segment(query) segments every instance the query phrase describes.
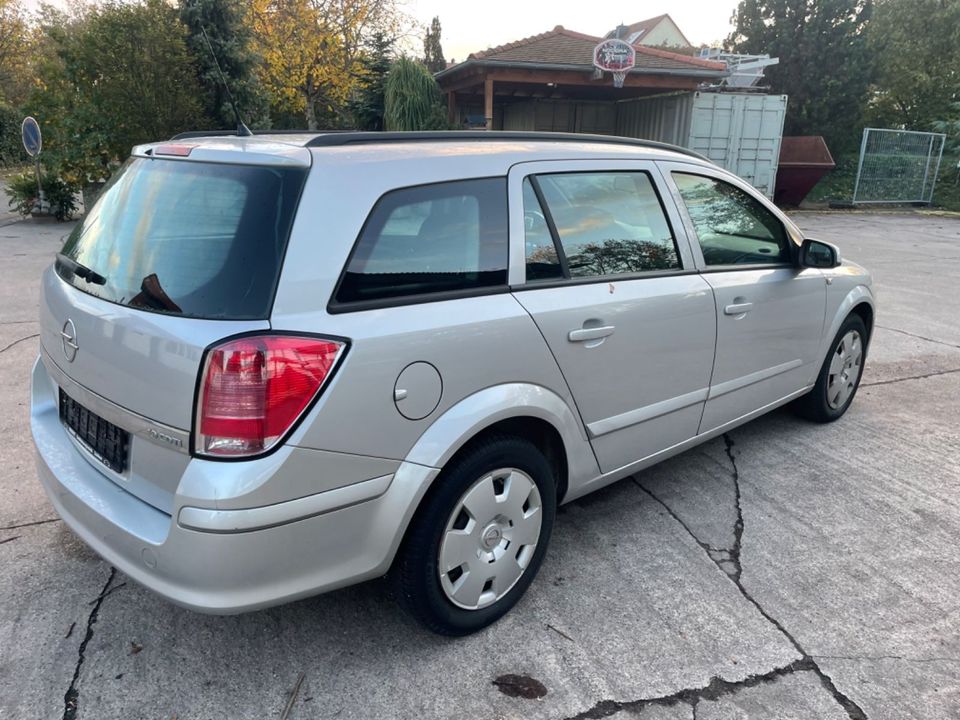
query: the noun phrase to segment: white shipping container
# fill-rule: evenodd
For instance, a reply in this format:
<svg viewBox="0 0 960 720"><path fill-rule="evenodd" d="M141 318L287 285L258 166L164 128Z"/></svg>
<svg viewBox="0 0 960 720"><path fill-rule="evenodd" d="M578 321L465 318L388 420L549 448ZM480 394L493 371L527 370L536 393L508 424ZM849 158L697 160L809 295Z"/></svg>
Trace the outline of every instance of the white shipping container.
<svg viewBox="0 0 960 720"><path fill-rule="evenodd" d="M765 95L746 93L698 93L694 97L689 137L686 146L704 155L717 164L744 179L769 197L773 197L787 101L787 95Z"/></svg>

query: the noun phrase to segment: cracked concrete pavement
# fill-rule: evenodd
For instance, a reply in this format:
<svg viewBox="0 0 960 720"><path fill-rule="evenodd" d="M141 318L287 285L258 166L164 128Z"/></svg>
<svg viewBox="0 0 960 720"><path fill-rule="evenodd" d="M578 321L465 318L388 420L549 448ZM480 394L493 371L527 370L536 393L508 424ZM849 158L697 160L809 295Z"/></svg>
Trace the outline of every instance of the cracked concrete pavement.
<svg viewBox="0 0 960 720"><path fill-rule="evenodd" d="M810 425L781 410L562 509L544 568L521 604L501 622L476 636L455 641L426 634L410 623L373 583L249 615L221 618L197 615L157 599L102 561L57 520L35 478L26 407L30 366L35 356L37 278L67 228L23 222L0 228L5 271L0 295L0 427L12 441L0 449L0 718L279 718L301 674L290 718L617 718L718 720L722 718L950 718L960 716L960 568L955 551L960 535L960 392L960 220L919 214L798 214L795 218L810 235L838 242L843 253L874 271L879 297L878 323L860 393L847 417L829 426ZM537 680L547 692L540 700L506 696L494 682L504 674Z"/></svg>

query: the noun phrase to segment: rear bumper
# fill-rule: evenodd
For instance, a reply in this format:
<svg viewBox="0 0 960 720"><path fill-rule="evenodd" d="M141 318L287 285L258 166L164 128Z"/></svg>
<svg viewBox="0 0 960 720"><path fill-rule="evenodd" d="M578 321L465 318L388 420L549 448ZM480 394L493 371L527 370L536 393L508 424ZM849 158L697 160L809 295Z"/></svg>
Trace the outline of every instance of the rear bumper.
<svg viewBox="0 0 960 720"><path fill-rule="evenodd" d="M136 581L177 604L201 612L228 614L253 610L313 595L382 575L388 569L412 513L438 470L403 462L394 474L262 508L205 509L177 495L172 517L141 500L98 471L72 443L60 422L45 370L38 361L33 374L31 421L40 480L57 512L74 531L101 556Z"/></svg>

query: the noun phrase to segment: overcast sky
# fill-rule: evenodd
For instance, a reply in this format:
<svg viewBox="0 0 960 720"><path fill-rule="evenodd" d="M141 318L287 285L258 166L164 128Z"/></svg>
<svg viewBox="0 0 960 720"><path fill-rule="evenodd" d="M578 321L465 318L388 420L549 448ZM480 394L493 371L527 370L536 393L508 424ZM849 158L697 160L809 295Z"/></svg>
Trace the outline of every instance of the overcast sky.
<svg viewBox="0 0 960 720"><path fill-rule="evenodd" d="M725 38L731 30L730 19L738 0L656 0L632 3L607 0L424 0L400 0L401 5L423 25L428 24L435 15L440 17L442 29L441 39L446 59L464 60L468 54L549 30L558 25L583 33L601 36L621 23L628 24L668 12L693 45L715 44ZM419 38L411 38L409 50L415 53L422 52ZM45 0L59 7L71 5L70 0ZM25 0L26 7L36 9L42 0Z"/></svg>
<svg viewBox="0 0 960 720"><path fill-rule="evenodd" d="M591 35L602 35L621 23L628 24L668 12L693 45L712 44L725 38L731 29L729 21L738 0L658 0L632 3L607 0L481 0L474 2L443 0L408 0L406 5L419 22L427 24L434 15L440 16L442 45L446 59L463 60L470 53L546 31L557 25Z"/></svg>

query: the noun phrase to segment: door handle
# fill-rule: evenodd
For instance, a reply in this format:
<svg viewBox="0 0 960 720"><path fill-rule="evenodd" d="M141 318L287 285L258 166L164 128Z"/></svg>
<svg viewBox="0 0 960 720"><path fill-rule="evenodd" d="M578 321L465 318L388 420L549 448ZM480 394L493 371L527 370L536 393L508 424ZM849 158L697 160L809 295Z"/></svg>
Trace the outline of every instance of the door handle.
<svg viewBox="0 0 960 720"><path fill-rule="evenodd" d="M568 333L568 340L571 342L583 342L601 339L611 335L615 329L613 325L608 326L592 327L573 330Z"/></svg>
<svg viewBox="0 0 960 720"><path fill-rule="evenodd" d="M754 304L750 302L743 302L727 305L724 309L724 313L727 315L740 315L750 311Z"/></svg>

